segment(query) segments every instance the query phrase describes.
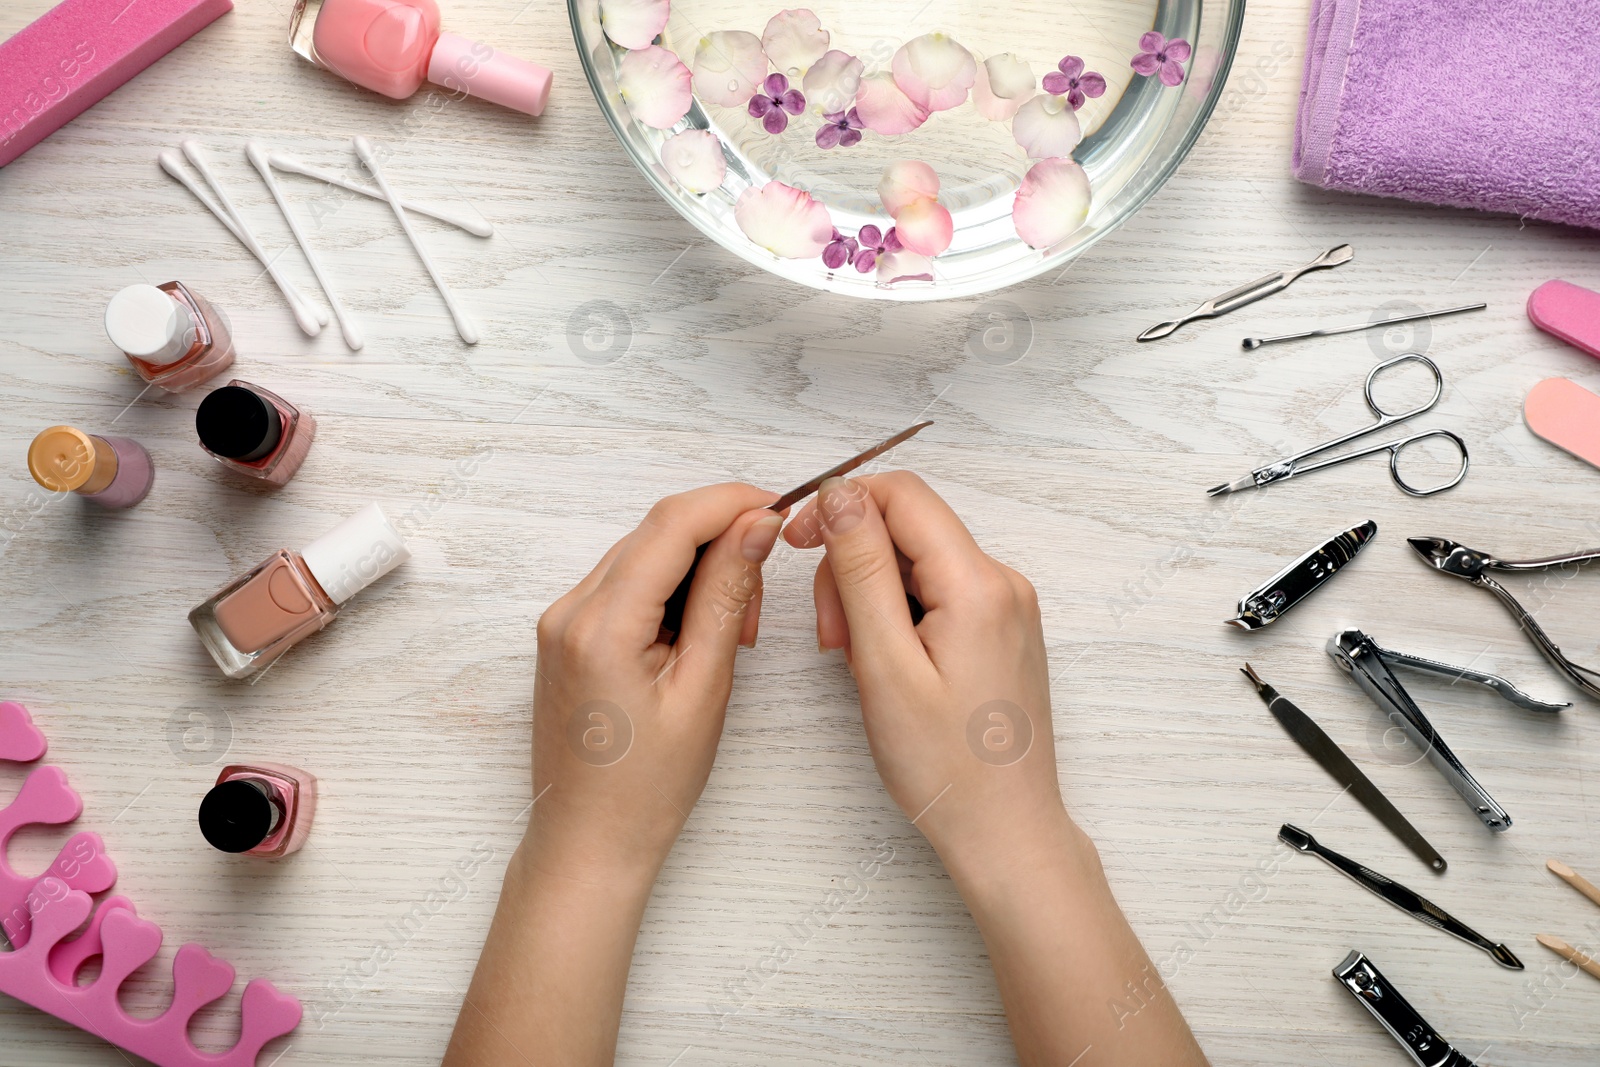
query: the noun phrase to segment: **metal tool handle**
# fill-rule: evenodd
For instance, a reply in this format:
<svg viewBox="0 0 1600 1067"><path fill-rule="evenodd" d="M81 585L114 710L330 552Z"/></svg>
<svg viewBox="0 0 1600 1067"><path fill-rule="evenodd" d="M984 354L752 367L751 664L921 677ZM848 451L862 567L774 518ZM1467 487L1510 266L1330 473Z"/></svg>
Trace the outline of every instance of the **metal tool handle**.
<svg viewBox="0 0 1600 1067"><path fill-rule="evenodd" d="M1472 1061L1450 1045L1420 1015L1364 954L1353 949L1340 964L1333 968L1333 976L1356 998L1408 1053L1419 1067L1472 1067Z"/></svg>
<svg viewBox="0 0 1600 1067"><path fill-rule="evenodd" d="M1296 457L1256 471L1259 480L1272 481L1312 472L1384 451L1390 452L1391 477L1397 487L1409 495L1417 497L1425 497L1453 488L1463 480L1468 472L1469 458L1465 442L1453 432L1442 429L1434 429L1392 441L1378 444L1311 463L1300 463ZM1445 437L1455 444L1460 454L1460 466L1455 476L1447 482L1436 486L1419 489L1404 481L1398 467L1400 453L1407 445L1431 437ZM1312 455L1369 432L1387 423L1380 423L1301 454ZM1287 474L1276 473L1283 468L1287 468Z"/></svg>
<svg viewBox="0 0 1600 1067"><path fill-rule="evenodd" d="M1566 707L1571 707L1570 703L1556 704L1540 701L1523 692L1507 679L1500 676L1466 667L1461 667L1381 647L1377 651L1389 665L1400 665L1450 679L1477 682L1492 690L1512 704L1527 710L1555 713Z"/></svg>
<svg viewBox="0 0 1600 1067"><path fill-rule="evenodd" d="M1600 560L1600 549L1586 550L1571 554L1523 561L1513 561L1494 559L1487 560L1485 565L1494 569L1508 571L1529 571L1546 569L1550 567L1571 564L1580 565Z"/></svg>
<svg viewBox="0 0 1600 1067"><path fill-rule="evenodd" d="M1301 276L1309 271L1333 267L1349 261L1353 256L1353 248L1346 244L1330 249L1309 263L1295 269L1275 272L1264 276L1210 300L1204 306L1209 316L1225 314L1285 289Z"/></svg>
<svg viewBox="0 0 1600 1067"><path fill-rule="evenodd" d="M1510 592L1488 575L1481 573L1467 580L1488 590L1498 597L1518 621L1546 658L1574 684L1593 696L1600 697L1600 672L1581 666L1569 660L1533 617L1522 606Z"/></svg>

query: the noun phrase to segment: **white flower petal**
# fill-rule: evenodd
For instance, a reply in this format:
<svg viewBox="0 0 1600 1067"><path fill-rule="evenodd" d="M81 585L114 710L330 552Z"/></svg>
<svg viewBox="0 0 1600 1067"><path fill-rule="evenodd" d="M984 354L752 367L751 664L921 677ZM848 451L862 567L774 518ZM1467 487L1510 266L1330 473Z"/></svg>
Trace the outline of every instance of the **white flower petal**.
<svg viewBox="0 0 1600 1067"><path fill-rule="evenodd" d="M766 55L775 69L793 79L799 78L828 51L830 36L828 31L822 29L818 17L808 9L783 10L767 23L761 42Z"/></svg>
<svg viewBox="0 0 1600 1067"><path fill-rule="evenodd" d="M1036 86L1035 78L1028 64L1012 52L990 57L978 65L972 95L975 107L983 117L992 121L1003 121L1012 117L1034 93Z"/></svg>
<svg viewBox="0 0 1600 1067"><path fill-rule="evenodd" d="M877 280L880 285L891 285L905 281L934 281L932 262L924 256L909 250L900 250L877 258Z"/></svg>
<svg viewBox="0 0 1600 1067"><path fill-rule="evenodd" d="M661 160L666 171L678 184L691 193L702 194L718 188L723 182L726 172L726 161L721 144L716 135L707 130L685 130L666 139L661 148Z"/></svg>
<svg viewBox="0 0 1600 1067"><path fill-rule="evenodd" d="M856 101L864 68L860 60L838 50L830 50L812 64L803 77L802 90L813 111L824 115L847 111Z"/></svg>
<svg viewBox="0 0 1600 1067"><path fill-rule="evenodd" d="M947 110L964 102L976 76L976 63L970 52L947 35L935 32L915 38L896 51L890 64L895 82L911 101L927 111Z"/></svg>
<svg viewBox="0 0 1600 1067"><path fill-rule="evenodd" d="M728 107L744 107L755 93L767 74L768 60L757 37L746 31L716 31L701 39L695 53L693 83L694 92L703 100Z"/></svg>
<svg viewBox="0 0 1600 1067"><path fill-rule="evenodd" d="M1091 191L1087 177L1081 166L1065 158L1047 158L1034 165L1025 176L1015 196L1012 215L1014 224L1020 238L1031 247L1041 249L1049 248L1074 233L1086 220L1091 200Z"/></svg>
<svg viewBox="0 0 1600 1067"><path fill-rule="evenodd" d="M1068 157L1081 139L1081 130L1076 114L1068 104L1064 96L1042 94L1032 98L1019 109L1013 121L1012 130L1016 142L1033 158Z"/></svg>
<svg viewBox="0 0 1600 1067"><path fill-rule="evenodd" d="M781 258L809 258L821 255L832 236L833 225L826 208L805 192L776 181L770 181L762 187L746 189L737 200L734 210L735 219L743 232L752 242Z"/></svg>
<svg viewBox="0 0 1600 1067"><path fill-rule="evenodd" d="M601 23L606 36L621 47L629 49L640 49L650 46L666 25L670 11L670 0L602 0L600 14Z"/></svg>
<svg viewBox="0 0 1600 1067"><path fill-rule="evenodd" d="M953 221L949 212L934 199L924 198L907 205L895 216L895 231L903 247L911 252L931 257L944 252L951 243L953 235Z"/></svg>
<svg viewBox="0 0 1600 1067"><path fill-rule="evenodd" d="M675 54L663 47L652 46L627 52L618 64L618 90L633 117L645 125L661 129L670 128L686 114L692 101L691 75Z"/></svg>
<svg viewBox="0 0 1600 1067"><path fill-rule="evenodd" d="M879 72L861 79L856 102L857 110L865 128L881 135L889 136L907 133L921 126L929 116L929 110L916 104L900 89L892 75L885 72Z"/></svg>
<svg viewBox="0 0 1600 1067"><path fill-rule="evenodd" d="M878 187L880 198L891 217L897 217L904 208L919 200L936 198L940 187L940 181L934 169L924 162L907 160L894 163L886 169Z"/></svg>

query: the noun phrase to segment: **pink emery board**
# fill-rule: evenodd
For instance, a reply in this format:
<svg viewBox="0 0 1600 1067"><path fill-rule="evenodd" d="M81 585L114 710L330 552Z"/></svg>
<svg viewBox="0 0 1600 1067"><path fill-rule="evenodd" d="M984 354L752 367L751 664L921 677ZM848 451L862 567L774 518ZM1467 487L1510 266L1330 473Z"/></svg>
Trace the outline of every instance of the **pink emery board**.
<svg viewBox="0 0 1600 1067"><path fill-rule="evenodd" d="M1600 293L1560 280L1552 280L1541 285L1530 294L1527 306L1528 317L1537 327L1596 357L1600 357Z"/></svg>
<svg viewBox="0 0 1600 1067"><path fill-rule="evenodd" d="M1553 378L1542 381L1531 390L1526 398L1524 412L1527 425L1539 437L1600 469L1600 397L1567 379Z"/></svg>
<svg viewBox="0 0 1600 1067"><path fill-rule="evenodd" d="M233 7L230 0L65 0L0 45L0 167L5 166Z"/></svg>

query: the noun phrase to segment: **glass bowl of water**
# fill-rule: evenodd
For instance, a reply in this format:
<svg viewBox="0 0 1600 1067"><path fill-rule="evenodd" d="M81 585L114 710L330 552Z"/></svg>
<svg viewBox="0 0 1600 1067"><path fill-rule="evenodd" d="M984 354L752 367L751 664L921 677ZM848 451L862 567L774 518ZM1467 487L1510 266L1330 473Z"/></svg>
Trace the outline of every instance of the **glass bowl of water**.
<svg viewBox="0 0 1600 1067"><path fill-rule="evenodd" d="M1202 131L1221 93L1242 27L1244 0L1015 0L1001 7L948 0L867 3L824 0L794 10L746 0L568 0L570 18L587 79L611 128L655 190L710 239L780 277L824 290L867 298L925 300L983 294L1064 266L1137 210L1173 173Z"/></svg>

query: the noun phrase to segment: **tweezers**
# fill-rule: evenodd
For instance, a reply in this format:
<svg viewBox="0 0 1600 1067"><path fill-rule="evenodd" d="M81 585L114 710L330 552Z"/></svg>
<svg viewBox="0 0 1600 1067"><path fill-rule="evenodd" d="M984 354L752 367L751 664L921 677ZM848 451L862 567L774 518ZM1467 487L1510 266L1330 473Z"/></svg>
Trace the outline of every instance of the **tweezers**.
<svg viewBox="0 0 1600 1067"><path fill-rule="evenodd" d="M1187 323L1200 319L1218 317L1285 289L1302 275L1310 271L1334 267L1350 261L1354 256L1353 248L1347 244L1342 244L1329 250L1310 262L1296 269L1274 272L1202 303L1187 315L1152 326L1135 337L1138 342L1152 341L1168 336Z"/></svg>
<svg viewBox="0 0 1600 1067"><path fill-rule="evenodd" d="M1391 665L1405 666L1441 676L1481 683L1517 706L1530 710L1556 712L1569 704L1549 704L1529 696L1499 676L1384 649L1360 630L1350 629L1335 634L1326 645L1328 654L1417 746L1490 831L1501 832L1511 827L1512 819L1465 768L1391 670Z"/></svg>
<svg viewBox="0 0 1600 1067"><path fill-rule="evenodd" d="M1407 541L1429 566L1441 573L1452 575L1493 593L1507 608L1543 655L1568 679L1591 696L1600 697L1600 672L1579 665L1568 659L1532 616L1505 587L1483 572L1492 569L1512 572L1538 570L1559 566L1580 565L1600 559L1600 549L1567 555L1522 561L1498 560L1486 553L1470 549L1444 538L1434 537L1411 537Z"/></svg>

